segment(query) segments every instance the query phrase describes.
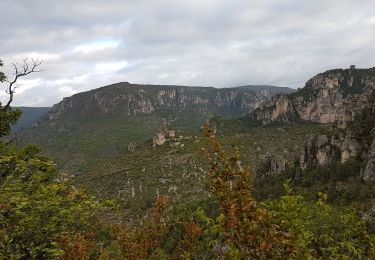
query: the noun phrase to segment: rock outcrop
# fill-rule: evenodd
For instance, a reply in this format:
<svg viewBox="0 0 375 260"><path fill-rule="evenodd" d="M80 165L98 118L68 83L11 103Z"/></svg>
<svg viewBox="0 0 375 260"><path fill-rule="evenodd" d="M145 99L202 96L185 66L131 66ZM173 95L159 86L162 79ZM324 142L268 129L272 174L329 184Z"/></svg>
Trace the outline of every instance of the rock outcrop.
<svg viewBox="0 0 375 260"><path fill-rule="evenodd" d="M155 133L155 136L153 138L153 146L160 146L164 144L166 142L167 138L167 133L166 135L165 131L159 130Z"/></svg>
<svg viewBox="0 0 375 260"><path fill-rule="evenodd" d="M302 170L310 170L314 169L318 166L324 167L332 164L336 162L340 162L344 163L350 159L359 156L363 150L363 145L356 139L352 137L348 134L349 135L338 137L334 137L336 136L329 137L326 135L314 135L309 138L305 143L303 150L300 156L300 166Z"/></svg>
<svg viewBox="0 0 375 260"><path fill-rule="evenodd" d="M375 137L372 143L372 144L372 145L369 151L369 158L365 168L362 174L363 179L366 180L375 180Z"/></svg>
<svg viewBox="0 0 375 260"><path fill-rule="evenodd" d="M264 125L274 122L279 122L288 123L298 121L304 121L322 123L335 123L344 129L349 122L353 121L355 115L359 113L368 102L368 98L375 89L375 67L368 69L348 69L344 70L340 69L331 70L317 75L308 81L303 88L296 92L288 95L278 95L263 104L252 112L247 116L249 120L260 123Z"/></svg>
<svg viewBox="0 0 375 260"><path fill-rule="evenodd" d="M128 151L133 153L135 150L137 146L137 143L132 141L128 144Z"/></svg>
<svg viewBox="0 0 375 260"><path fill-rule="evenodd" d="M164 121L161 125L159 129L155 132L153 139L153 147L160 146L164 144L168 140L174 139L176 136L176 131L169 128L171 127L168 126L168 122Z"/></svg>
<svg viewBox="0 0 375 260"><path fill-rule="evenodd" d="M265 158L261 164L260 168L257 172L261 173L256 175L259 177L271 176L275 175L280 174L286 170L286 159L281 156L277 155L270 155Z"/></svg>

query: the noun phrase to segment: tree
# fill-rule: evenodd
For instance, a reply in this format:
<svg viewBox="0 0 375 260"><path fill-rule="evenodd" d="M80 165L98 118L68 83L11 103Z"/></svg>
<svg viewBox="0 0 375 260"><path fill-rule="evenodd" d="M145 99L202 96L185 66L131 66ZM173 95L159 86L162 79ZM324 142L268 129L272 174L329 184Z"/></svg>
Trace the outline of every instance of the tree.
<svg viewBox="0 0 375 260"><path fill-rule="evenodd" d="M0 101L0 137L8 135L11 129L11 125L15 124L21 115L21 111L17 109L12 109L11 107L16 89L20 86L18 83L20 78L24 77L33 73L40 72L39 68L42 63L42 60L34 59L24 59L22 64L12 63L13 73L13 77L6 77L4 72L0 71L0 83L5 83L5 91L7 95L7 99L3 105ZM0 69L3 65L2 59L0 60Z"/></svg>
<svg viewBox="0 0 375 260"><path fill-rule="evenodd" d="M374 237L367 230L364 222L357 215L353 210L349 209L339 208L326 204L327 194L319 193L320 199L316 202L309 201L302 196L290 195L291 191L288 185L285 185L288 194L276 200L268 201L264 204L271 215L273 220L284 229L289 231L297 237L298 243L301 248L305 248L314 258L331 259L374 259Z"/></svg>
<svg viewBox="0 0 375 260"><path fill-rule="evenodd" d="M221 212L221 216L219 224L223 231L225 238L224 244L229 250L223 252L236 259L283 259L286 257L301 257L305 256L305 252L301 251L292 233L282 229L272 221L271 217L266 208L259 205L253 197L251 193L252 189L252 182L250 172L248 169L241 166L240 157L238 151L228 155L215 137L212 130L207 126L204 127L205 135L208 139L209 145L206 151L209 161L208 180L209 178L208 186L210 191L218 200Z"/></svg>
<svg viewBox="0 0 375 260"><path fill-rule="evenodd" d="M39 150L35 146L29 145L23 148L18 148L0 141L0 259L50 259L58 257L65 259L85 259L96 252L98 255L101 247L96 244L96 233L98 229L98 223L96 219L96 211L102 208L102 204L82 190L74 188L64 183L58 182L56 178L58 174L52 161L39 155ZM12 79L6 78L4 73L0 71L0 81L6 84L6 91L8 98L5 105L0 104L0 137L7 135L12 124L16 123L21 113L11 107L15 91L19 85L17 80L32 73L39 72L40 60L25 59L22 65L13 63L14 74ZM0 66L4 66L1 61Z"/></svg>
<svg viewBox="0 0 375 260"><path fill-rule="evenodd" d="M83 190L75 189L65 184L56 181L57 172L52 161L37 155L38 149L32 146L28 146L22 149L2 146L0 152L0 259L34 258L39 259L44 258L48 259L64 255L71 244L77 239L82 243L90 240L95 232L97 223L95 214L96 210L100 209L101 205L95 198L86 194ZM81 254L88 254L86 249Z"/></svg>

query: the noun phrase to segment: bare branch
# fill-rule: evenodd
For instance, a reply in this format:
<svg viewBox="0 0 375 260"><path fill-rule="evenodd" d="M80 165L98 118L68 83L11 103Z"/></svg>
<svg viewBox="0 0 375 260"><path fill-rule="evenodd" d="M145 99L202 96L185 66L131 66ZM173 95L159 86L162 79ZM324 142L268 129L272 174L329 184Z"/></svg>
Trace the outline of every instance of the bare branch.
<svg viewBox="0 0 375 260"><path fill-rule="evenodd" d="M39 70L38 67L42 64L43 60L35 59L29 59L27 58L23 60L23 64L20 66L16 63L12 63L12 65L14 72L14 76L13 80L11 80L7 79L6 81L8 84L6 90L6 92L9 96L8 100L6 104L2 109L2 111L5 111L9 109L12 102L15 91L20 85L16 84L19 79L32 73L42 72L44 70Z"/></svg>

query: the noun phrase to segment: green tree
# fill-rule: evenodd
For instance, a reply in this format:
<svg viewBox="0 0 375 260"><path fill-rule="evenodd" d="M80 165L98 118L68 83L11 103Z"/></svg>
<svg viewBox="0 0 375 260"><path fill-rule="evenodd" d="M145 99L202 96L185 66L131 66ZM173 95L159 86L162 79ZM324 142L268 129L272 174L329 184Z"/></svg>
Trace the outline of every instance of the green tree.
<svg viewBox="0 0 375 260"><path fill-rule="evenodd" d="M0 190L0 256L7 258L50 258L64 255L64 249L67 239L71 240L79 233L85 236L95 231L94 227L96 223L95 212L101 207L98 201L81 190L74 189L66 184L57 182L55 168L53 162L45 158L37 156L38 151L35 147L29 146L23 149L17 149L5 147L0 148L0 168L2 176Z"/></svg>
<svg viewBox="0 0 375 260"><path fill-rule="evenodd" d="M320 199L316 202L309 201L303 197L290 195L290 188L286 185L289 194L277 200L268 201L264 204L271 215L273 220L285 230L288 230L296 236L300 247L308 251L314 258L333 259L374 259L374 238L367 230L365 224L357 215L353 210L333 207L325 203L327 197L324 193L319 193Z"/></svg>

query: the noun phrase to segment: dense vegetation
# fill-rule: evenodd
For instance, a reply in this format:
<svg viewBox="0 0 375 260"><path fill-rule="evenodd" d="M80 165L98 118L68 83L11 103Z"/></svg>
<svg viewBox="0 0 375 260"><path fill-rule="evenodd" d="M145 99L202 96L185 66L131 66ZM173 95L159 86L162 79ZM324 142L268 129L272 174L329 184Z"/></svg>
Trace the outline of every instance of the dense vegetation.
<svg viewBox="0 0 375 260"><path fill-rule="evenodd" d="M0 196L1 214L1 248L0 253L3 257L22 258L28 257L41 258L81 259L92 258L112 259L177 258L201 258L205 259L228 257L235 259L254 257L264 259L274 258L325 257L363 257L372 255L373 238L368 234L364 225L354 212L338 210L324 203L324 198L315 203L296 196L285 196L280 199L261 204L257 203L251 195L251 177L248 171L241 167L238 152L228 156L209 130L207 131L209 142L207 152L210 163L208 171L208 186L214 198L201 204L173 206L168 207L167 198L159 197L154 204L154 208L140 226L133 224L117 224L110 226L98 221L105 206L83 191L56 181L53 164L49 160L36 156L36 148L28 147L21 150L4 146L1 151L2 187ZM211 202L219 205L219 212L208 209ZM341 226L347 227L342 233L337 232Z"/></svg>
<svg viewBox="0 0 375 260"><path fill-rule="evenodd" d="M205 154L207 163L203 170L206 174L206 185L209 192L206 199L175 204L166 197L158 195L147 215L137 221L129 222L126 212L113 201L101 201L85 191L60 180L61 175L51 160L39 155L39 149L34 146L16 147L10 143L0 142L0 258L5 259L200 259L312 259L316 258L333 259L361 259L374 257L374 237L368 232L364 223L353 210L333 207L326 203L327 195L320 193L316 201L292 194L288 184L284 184L286 194L276 199L258 202L253 195L253 180L249 168L241 164L241 156L239 150L229 150L219 143L213 131L207 125L204 129L205 140L203 153ZM20 115L19 111L0 104L0 138L10 133L11 125L15 123ZM1 81L5 80L4 75L0 73Z"/></svg>

